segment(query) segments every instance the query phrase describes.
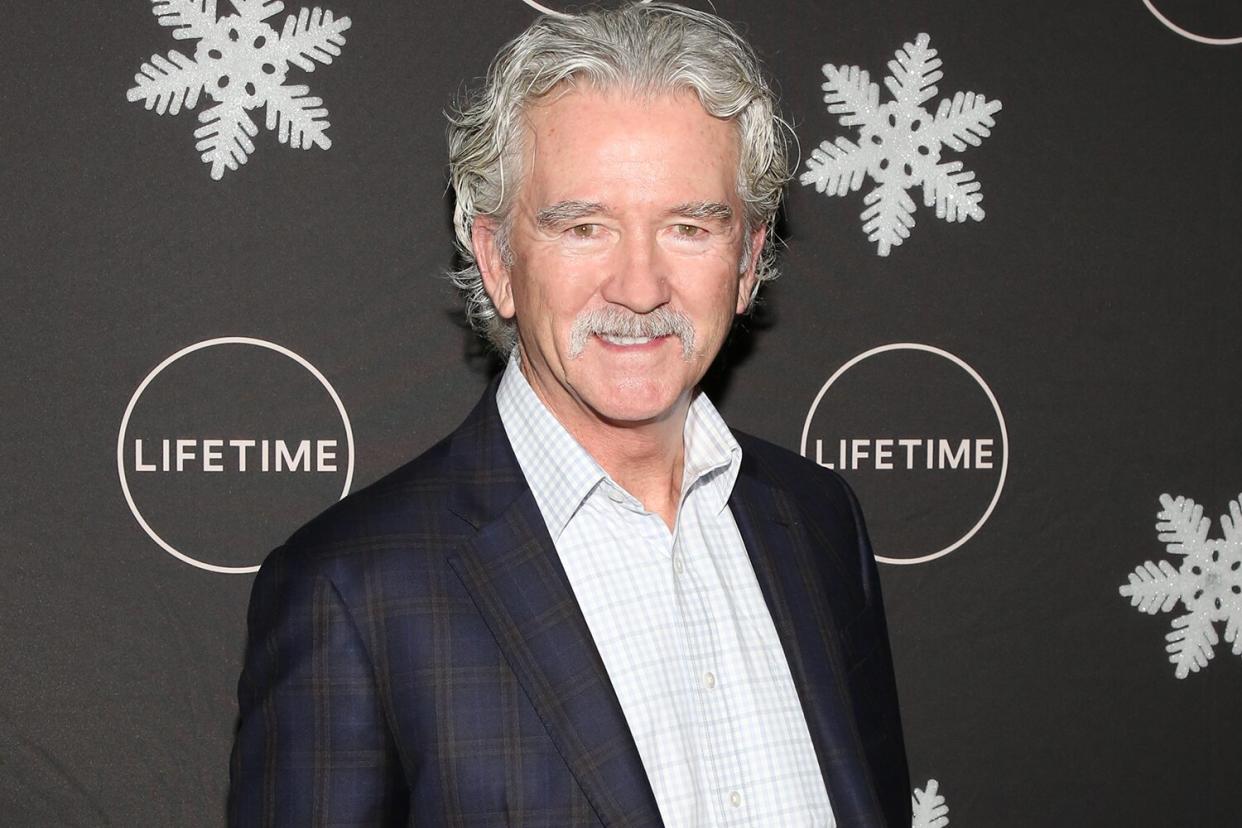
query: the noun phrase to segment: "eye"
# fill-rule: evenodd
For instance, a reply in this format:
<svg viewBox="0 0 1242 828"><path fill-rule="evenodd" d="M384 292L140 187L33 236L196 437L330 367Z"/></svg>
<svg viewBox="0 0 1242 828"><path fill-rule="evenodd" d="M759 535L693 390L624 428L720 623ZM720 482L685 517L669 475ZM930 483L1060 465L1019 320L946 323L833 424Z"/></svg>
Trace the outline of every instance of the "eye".
<svg viewBox="0 0 1242 828"><path fill-rule="evenodd" d="M591 239L598 235L599 225L589 223L576 225L570 228L568 232L573 237L577 239Z"/></svg>
<svg viewBox="0 0 1242 828"><path fill-rule="evenodd" d="M689 224L676 224L675 229L678 236L685 238L696 238L704 235L706 231L701 227Z"/></svg>

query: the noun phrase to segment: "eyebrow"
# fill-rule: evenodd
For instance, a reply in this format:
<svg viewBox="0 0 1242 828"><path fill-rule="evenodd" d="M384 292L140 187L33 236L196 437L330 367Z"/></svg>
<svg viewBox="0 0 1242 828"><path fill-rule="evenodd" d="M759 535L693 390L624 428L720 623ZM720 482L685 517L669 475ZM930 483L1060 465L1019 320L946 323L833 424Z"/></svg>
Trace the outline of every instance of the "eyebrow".
<svg viewBox="0 0 1242 828"><path fill-rule="evenodd" d="M577 200L567 200L552 204L537 211L535 221L537 227L545 231L555 230L567 224L585 217L609 212L608 208L600 202ZM669 210L669 215L698 220L708 220L728 224L734 218L734 211L729 205L719 202L700 201L683 203L675 206Z"/></svg>
<svg viewBox="0 0 1242 828"><path fill-rule="evenodd" d="M602 203L577 200L560 201L538 210L535 216L535 223L541 230L551 230L572 221L591 215L608 212Z"/></svg>
<svg viewBox="0 0 1242 828"><path fill-rule="evenodd" d="M675 206L670 212L671 214L691 219L706 220L712 220L727 224L733 219L734 213L733 209L726 204L719 202L690 202Z"/></svg>

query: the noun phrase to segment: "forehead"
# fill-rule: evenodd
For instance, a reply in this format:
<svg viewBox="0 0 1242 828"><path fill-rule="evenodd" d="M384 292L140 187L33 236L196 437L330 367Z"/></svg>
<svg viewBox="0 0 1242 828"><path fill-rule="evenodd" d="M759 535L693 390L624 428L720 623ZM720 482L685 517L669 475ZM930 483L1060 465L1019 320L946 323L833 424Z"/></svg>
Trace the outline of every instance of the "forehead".
<svg viewBox="0 0 1242 828"><path fill-rule="evenodd" d="M564 87L532 104L526 112L523 195L541 202L590 197L603 201L606 195L662 197L695 198L735 202L740 139L734 122L711 116L690 91L646 94L586 87Z"/></svg>

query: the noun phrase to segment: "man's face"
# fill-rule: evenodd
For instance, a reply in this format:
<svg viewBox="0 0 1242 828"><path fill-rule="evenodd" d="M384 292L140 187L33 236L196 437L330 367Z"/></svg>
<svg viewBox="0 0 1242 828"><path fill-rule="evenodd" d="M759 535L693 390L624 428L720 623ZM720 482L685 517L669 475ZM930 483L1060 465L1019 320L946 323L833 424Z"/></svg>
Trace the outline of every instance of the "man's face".
<svg viewBox="0 0 1242 828"><path fill-rule="evenodd" d="M743 207L736 191L739 147L734 125L708 115L691 93L641 98L586 88L553 95L529 109L522 185L513 208L510 233L511 265L502 263L489 223L479 222L474 237L489 294L502 317L516 317L524 372L541 398L563 422L589 419L617 424L636 424L678 415L722 345L735 315L744 310L755 280L755 264L765 231L754 232L747 262L742 263L744 240ZM672 335L618 336L625 321L646 324L663 319Z"/></svg>

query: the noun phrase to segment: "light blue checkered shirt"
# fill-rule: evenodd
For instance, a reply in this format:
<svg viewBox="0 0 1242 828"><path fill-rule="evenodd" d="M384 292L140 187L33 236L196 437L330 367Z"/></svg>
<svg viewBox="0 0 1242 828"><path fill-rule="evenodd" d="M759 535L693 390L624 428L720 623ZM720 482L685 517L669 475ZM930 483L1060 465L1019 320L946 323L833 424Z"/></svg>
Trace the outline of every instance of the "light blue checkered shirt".
<svg viewBox="0 0 1242 828"><path fill-rule="evenodd" d="M502 423L549 531L630 727L666 826L836 826L824 784L786 659L727 500L740 469L741 449L709 399L698 393L689 409L684 430L685 457L681 500L674 531L615 482L542 404L522 374L515 354L508 365L496 396Z"/></svg>

